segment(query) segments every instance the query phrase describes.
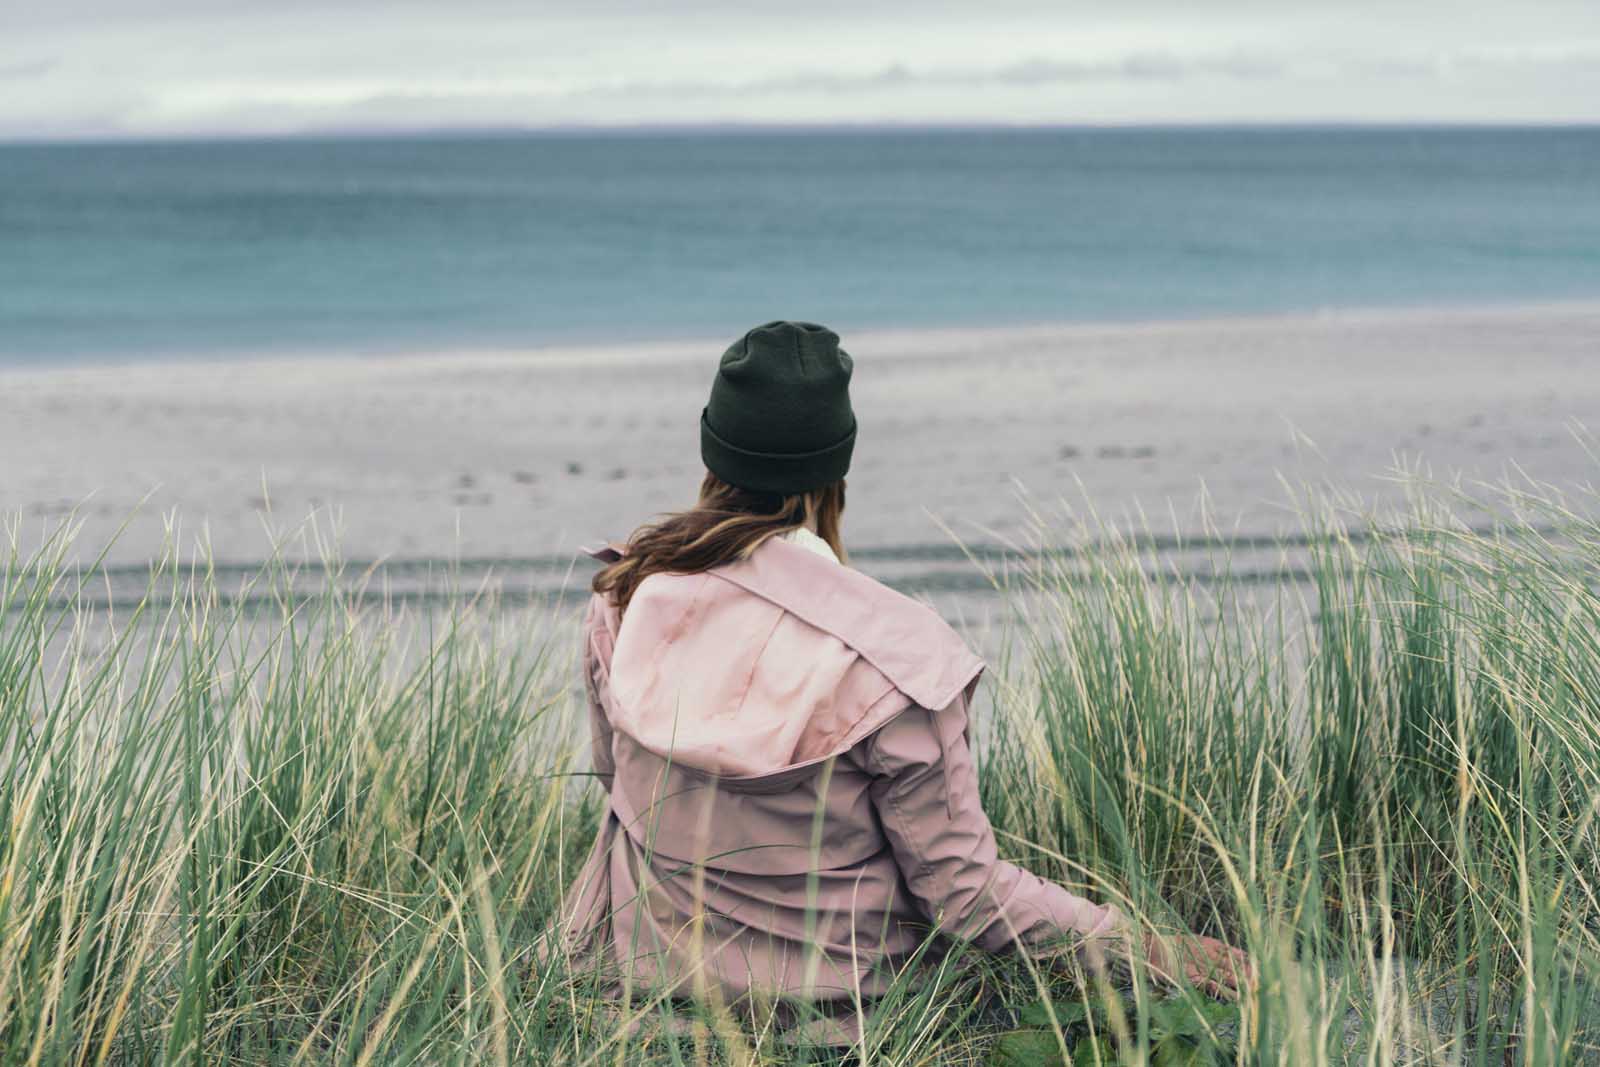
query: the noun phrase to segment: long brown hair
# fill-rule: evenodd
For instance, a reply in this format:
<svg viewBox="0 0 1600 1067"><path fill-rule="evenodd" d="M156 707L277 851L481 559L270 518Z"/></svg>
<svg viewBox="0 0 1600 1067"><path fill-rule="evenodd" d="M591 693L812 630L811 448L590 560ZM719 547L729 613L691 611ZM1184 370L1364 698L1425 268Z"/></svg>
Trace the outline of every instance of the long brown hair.
<svg viewBox="0 0 1600 1067"><path fill-rule="evenodd" d="M817 532L843 563L848 560L840 538L840 522L845 503L844 479L805 493L790 495L759 492L732 486L708 472L701 483L698 502L690 509L674 513L639 528L629 537L623 558L600 569L590 585L594 592L608 595L623 613L637 588L648 576L658 573L696 573L749 556L766 539L814 521Z"/></svg>

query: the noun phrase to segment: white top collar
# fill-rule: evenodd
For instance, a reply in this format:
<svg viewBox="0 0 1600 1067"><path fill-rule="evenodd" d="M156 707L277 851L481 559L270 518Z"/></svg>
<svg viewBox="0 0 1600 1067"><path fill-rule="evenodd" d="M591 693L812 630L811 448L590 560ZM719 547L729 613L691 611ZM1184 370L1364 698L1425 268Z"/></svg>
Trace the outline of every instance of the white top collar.
<svg viewBox="0 0 1600 1067"><path fill-rule="evenodd" d="M839 562L837 556L827 541L808 528L802 526L789 530L779 536L784 540L792 542L834 562Z"/></svg>

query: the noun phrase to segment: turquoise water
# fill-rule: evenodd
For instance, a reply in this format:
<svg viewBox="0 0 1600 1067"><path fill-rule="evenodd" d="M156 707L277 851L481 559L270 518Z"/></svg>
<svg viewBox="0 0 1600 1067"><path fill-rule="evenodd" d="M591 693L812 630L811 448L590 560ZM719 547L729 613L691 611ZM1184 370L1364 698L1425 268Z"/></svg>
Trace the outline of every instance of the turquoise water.
<svg viewBox="0 0 1600 1067"><path fill-rule="evenodd" d="M50 361L286 350L382 351L688 336L726 337L769 317L811 317L843 328L1179 317L1351 307L1600 298L1600 128L1573 129L1187 129L550 135L494 138L0 146L0 361Z"/></svg>

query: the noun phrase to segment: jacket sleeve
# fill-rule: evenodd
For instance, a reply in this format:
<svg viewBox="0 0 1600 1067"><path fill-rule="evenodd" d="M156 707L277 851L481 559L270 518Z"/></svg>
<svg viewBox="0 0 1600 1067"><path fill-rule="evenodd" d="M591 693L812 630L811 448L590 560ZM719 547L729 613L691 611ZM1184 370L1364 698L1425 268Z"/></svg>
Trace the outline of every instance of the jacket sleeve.
<svg viewBox="0 0 1600 1067"><path fill-rule="evenodd" d="M1017 945L1039 949L1062 941L1109 950L1120 948L1127 931L1121 913L1112 905L1097 905L998 857L993 829L980 804L974 763L965 733L967 696L963 694L950 706L936 712L912 706L866 740L865 761L873 780L870 790L880 820L906 884L931 922L942 932L993 952Z"/></svg>
<svg viewBox="0 0 1600 1067"><path fill-rule="evenodd" d="M591 737L591 756L594 774L607 792L611 791L615 773L615 765L612 748L612 728L604 706L609 687L609 673L612 638L602 600L597 594L591 598L583 624L582 669Z"/></svg>

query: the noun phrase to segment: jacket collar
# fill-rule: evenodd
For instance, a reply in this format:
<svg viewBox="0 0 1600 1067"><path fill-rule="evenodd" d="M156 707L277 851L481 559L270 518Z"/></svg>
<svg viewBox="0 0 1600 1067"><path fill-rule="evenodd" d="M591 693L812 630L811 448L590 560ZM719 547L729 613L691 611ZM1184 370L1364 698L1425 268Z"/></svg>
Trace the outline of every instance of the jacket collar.
<svg viewBox="0 0 1600 1067"><path fill-rule="evenodd" d="M772 602L807 623L829 633L859 653L914 703L931 710L941 710L977 681L985 664L931 607L891 589L871 577L774 536L764 541L750 557L707 572ZM584 548L584 552L606 563L620 558L626 546L606 544Z"/></svg>

